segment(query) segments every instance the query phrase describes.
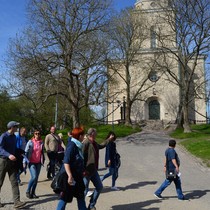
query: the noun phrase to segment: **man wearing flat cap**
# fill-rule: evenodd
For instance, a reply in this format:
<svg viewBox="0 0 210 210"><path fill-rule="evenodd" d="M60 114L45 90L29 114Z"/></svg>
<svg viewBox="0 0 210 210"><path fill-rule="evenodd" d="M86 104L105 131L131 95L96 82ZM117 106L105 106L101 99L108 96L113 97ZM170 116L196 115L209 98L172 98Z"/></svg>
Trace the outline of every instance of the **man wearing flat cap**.
<svg viewBox="0 0 210 210"><path fill-rule="evenodd" d="M12 187L12 191L14 203L14 208L20 208L24 206L26 202L21 202L20 199L20 195L18 183L16 177L17 172L15 167L17 158L16 159L15 153L16 155L16 137L14 133L16 132L18 127L19 123L15 121L10 121L7 125L8 131L7 131L0 136L0 192L6 175L6 173L8 173L9 179ZM3 205L0 200L0 208L4 206Z"/></svg>

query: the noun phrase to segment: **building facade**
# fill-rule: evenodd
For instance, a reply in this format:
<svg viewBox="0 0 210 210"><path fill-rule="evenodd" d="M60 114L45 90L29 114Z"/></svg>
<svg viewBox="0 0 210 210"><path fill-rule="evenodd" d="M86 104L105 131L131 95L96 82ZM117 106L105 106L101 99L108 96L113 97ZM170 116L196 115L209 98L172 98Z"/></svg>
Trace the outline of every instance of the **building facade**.
<svg viewBox="0 0 210 210"><path fill-rule="evenodd" d="M146 26L145 29L148 36L141 41L141 46L138 52L134 55L137 62L133 62L129 67L130 83L129 89L131 98L134 97L137 99L132 103L131 110L131 120L134 122L139 122L143 120L162 120L167 123L176 121L180 102L180 87L177 82L180 78L180 64L176 54L177 52L176 33L166 20L166 16L171 11L167 0L138 0L135 5L135 8L133 12L136 18L143 18ZM128 87L124 79L127 75L126 74L125 65L119 61L115 65L116 69L118 69L118 73L114 72L113 67L107 67L113 80L108 85L108 99L109 101L107 106L108 118L108 123L117 123L120 121L125 119L125 115L127 99L127 89ZM197 60L197 63L195 72L194 83L201 84L200 87L200 97L196 97L192 93L189 108L189 120L198 123L202 123L206 122L205 84L205 60L204 56L200 56ZM173 18L173 13L171 13L171 18ZM193 64L193 59L191 63Z"/></svg>

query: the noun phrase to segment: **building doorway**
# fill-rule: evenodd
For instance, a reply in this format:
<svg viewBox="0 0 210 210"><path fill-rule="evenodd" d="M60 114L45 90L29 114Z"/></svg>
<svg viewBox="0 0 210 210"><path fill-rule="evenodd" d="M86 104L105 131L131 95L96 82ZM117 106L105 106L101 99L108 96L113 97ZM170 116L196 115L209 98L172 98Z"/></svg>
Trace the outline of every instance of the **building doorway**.
<svg viewBox="0 0 210 210"><path fill-rule="evenodd" d="M153 100L149 102L149 120L159 120L160 118L160 104L157 100Z"/></svg>

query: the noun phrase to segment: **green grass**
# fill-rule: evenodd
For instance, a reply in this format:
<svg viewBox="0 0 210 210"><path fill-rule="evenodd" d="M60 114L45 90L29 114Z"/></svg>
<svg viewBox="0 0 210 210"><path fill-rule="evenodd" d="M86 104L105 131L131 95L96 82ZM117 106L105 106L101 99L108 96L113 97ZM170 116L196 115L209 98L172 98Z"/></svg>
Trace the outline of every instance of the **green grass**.
<svg viewBox="0 0 210 210"><path fill-rule="evenodd" d="M139 132L142 130L139 128L132 128L131 126L119 125L114 125L114 127L111 125L92 125L88 127L86 125L85 130L86 131L91 127L96 128L97 130L97 137L96 139L98 143L101 143L106 138L109 131L114 131L118 138L119 137L124 137L129 135L133 133ZM68 139L67 132L70 130L66 129L63 129L65 130L58 130L57 133L61 133L60 132L64 135L64 139L63 137L65 144L67 141L67 137Z"/></svg>
<svg viewBox="0 0 210 210"><path fill-rule="evenodd" d="M97 127L96 126L97 132L97 142L99 143L106 139L107 135L109 132L110 131L114 131L117 137L124 137L129 135L133 133L139 132L142 130L139 128L133 128L129 126L119 125L114 125L114 130L112 126L113 125L101 125Z"/></svg>
<svg viewBox="0 0 210 210"><path fill-rule="evenodd" d="M193 132L191 133L183 133L183 129L178 129L173 132L170 136L177 139L180 139L179 144L180 144L186 148L190 153L199 158L209 167L210 167L210 125L192 125L191 127Z"/></svg>

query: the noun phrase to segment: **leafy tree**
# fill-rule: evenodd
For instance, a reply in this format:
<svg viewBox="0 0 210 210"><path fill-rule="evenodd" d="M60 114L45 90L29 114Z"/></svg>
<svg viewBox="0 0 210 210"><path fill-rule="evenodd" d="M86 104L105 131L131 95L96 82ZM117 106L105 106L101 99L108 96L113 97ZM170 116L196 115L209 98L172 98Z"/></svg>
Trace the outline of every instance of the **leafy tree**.
<svg viewBox="0 0 210 210"><path fill-rule="evenodd" d="M106 74L106 70L103 65L106 58L107 48L107 44L104 38L104 32L107 27L109 18L109 1L93 0L32 0L29 5L30 25L15 39L10 42L9 64L13 75L15 75L16 81L12 81L12 85L16 84L17 93L25 96L33 103L37 111L45 103L47 103L48 98L60 95L60 99L68 103L66 114L73 120L73 126L80 125L80 110L84 107L97 102L104 89Z"/></svg>
<svg viewBox="0 0 210 210"><path fill-rule="evenodd" d="M1 133L5 131L7 128L7 124L8 122L13 120L21 122L21 118L20 105L16 100L11 98L7 91L3 90L0 94L0 111L1 109L0 118L0 131Z"/></svg>

